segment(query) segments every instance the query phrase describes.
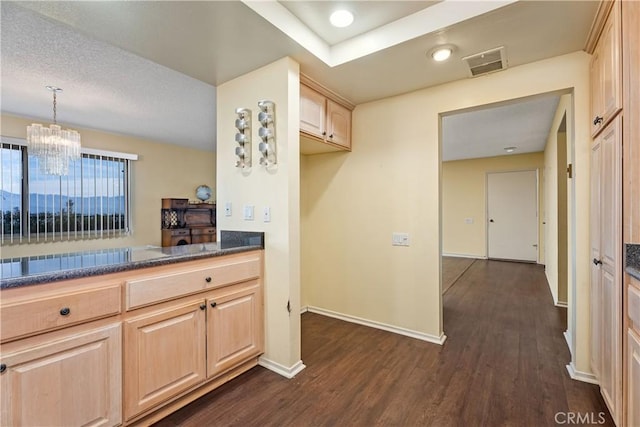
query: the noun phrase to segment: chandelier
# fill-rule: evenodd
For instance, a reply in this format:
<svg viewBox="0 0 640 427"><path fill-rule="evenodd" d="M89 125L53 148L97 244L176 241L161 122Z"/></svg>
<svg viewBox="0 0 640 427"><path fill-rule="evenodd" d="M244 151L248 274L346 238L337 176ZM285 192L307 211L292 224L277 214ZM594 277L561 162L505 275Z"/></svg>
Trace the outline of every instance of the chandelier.
<svg viewBox="0 0 640 427"><path fill-rule="evenodd" d="M63 176L68 174L70 161L80 160L81 155L80 148L81 150L80 134L74 130L64 130L57 124L56 117L56 109L57 105L56 95L63 90L53 86L46 86L47 89L53 92L53 124L48 127L38 124L33 124L27 127L27 147L29 154L34 155L38 160L40 172L44 174Z"/></svg>

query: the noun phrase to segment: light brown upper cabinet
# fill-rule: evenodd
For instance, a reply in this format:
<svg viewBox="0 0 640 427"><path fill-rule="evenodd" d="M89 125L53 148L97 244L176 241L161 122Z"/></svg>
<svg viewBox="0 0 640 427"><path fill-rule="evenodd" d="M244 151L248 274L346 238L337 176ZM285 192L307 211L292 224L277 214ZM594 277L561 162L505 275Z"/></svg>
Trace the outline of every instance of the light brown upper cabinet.
<svg viewBox="0 0 640 427"><path fill-rule="evenodd" d="M591 72L591 130L594 137L601 131L622 108L622 79L620 62L621 48L621 28L620 21L621 17L620 2L615 2L606 21L592 57L590 68Z"/></svg>
<svg viewBox="0 0 640 427"><path fill-rule="evenodd" d="M335 151L351 151L351 112L354 106L343 98L305 76L301 74L300 101L300 112L301 154L314 154Z"/></svg>

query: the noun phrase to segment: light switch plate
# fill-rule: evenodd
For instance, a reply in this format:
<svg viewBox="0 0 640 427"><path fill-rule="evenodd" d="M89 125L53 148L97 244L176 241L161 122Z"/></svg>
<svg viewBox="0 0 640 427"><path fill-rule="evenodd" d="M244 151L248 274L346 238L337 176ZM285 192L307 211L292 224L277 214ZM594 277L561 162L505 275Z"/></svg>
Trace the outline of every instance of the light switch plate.
<svg viewBox="0 0 640 427"><path fill-rule="evenodd" d="M254 206L250 205L245 205L243 209L243 212L244 220L254 220Z"/></svg>
<svg viewBox="0 0 640 427"><path fill-rule="evenodd" d="M392 235L392 245L395 246L409 246L409 234L407 233L393 232Z"/></svg>

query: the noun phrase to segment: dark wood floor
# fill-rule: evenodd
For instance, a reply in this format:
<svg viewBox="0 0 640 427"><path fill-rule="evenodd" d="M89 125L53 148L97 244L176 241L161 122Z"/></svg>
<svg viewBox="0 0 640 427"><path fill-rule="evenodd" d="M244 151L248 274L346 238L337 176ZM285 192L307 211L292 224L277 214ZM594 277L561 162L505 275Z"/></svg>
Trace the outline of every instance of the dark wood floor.
<svg viewBox="0 0 640 427"><path fill-rule="evenodd" d="M476 259L472 258L468 258L447 256L442 256L442 269L441 273L442 279L442 290L443 294L447 292L450 287L456 282L473 263Z"/></svg>
<svg viewBox="0 0 640 427"><path fill-rule="evenodd" d="M565 329L566 310L554 307L541 266L530 264L477 260L444 296L444 316L447 341L441 346L394 334L309 313L302 315L302 358L307 368L290 381L261 367L257 367L161 421L156 426L373 426L549 426L566 421L565 412L594 414L596 422L599 412L606 413L606 425L613 425L597 387L570 379L565 368L570 358L562 333Z"/></svg>

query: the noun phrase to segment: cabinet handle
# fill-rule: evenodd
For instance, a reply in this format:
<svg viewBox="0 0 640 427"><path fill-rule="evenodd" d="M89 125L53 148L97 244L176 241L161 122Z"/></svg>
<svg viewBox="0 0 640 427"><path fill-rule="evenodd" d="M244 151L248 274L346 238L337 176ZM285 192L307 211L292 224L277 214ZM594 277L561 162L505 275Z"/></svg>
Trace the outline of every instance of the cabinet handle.
<svg viewBox="0 0 640 427"><path fill-rule="evenodd" d="M2 363L1 365L0 363L0 373L4 373L5 372L7 367L6 364Z"/></svg>
<svg viewBox="0 0 640 427"><path fill-rule="evenodd" d="M206 304L201 304L200 307L201 310L205 310L206 308Z"/></svg>
<svg viewBox="0 0 640 427"><path fill-rule="evenodd" d="M210 283L212 280L213 279L209 276L205 278L205 281L208 283Z"/></svg>
<svg viewBox="0 0 640 427"><path fill-rule="evenodd" d="M67 307L65 307L60 310L60 315L64 316L68 316L70 313L70 309Z"/></svg>
<svg viewBox="0 0 640 427"><path fill-rule="evenodd" d="M210 305L211 305L212 308L215 308L217 305L218 304L214 301L212 301Z"/></svg>
<svg viewBox="0 0 640 427"><path fill-rule="evenodd" d="M597 265L601 265L602 263L602 261L595 258L593 260L593 264L597 266Z"/></svg>
<svg viewBox="0 0 640 427"><path fill-rule="evenodd" d="M597 116L596 116L593 122L594 125L597 125L602 123L603 121L603 117Z"/></svg>

